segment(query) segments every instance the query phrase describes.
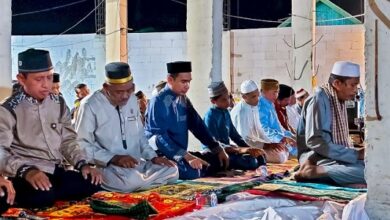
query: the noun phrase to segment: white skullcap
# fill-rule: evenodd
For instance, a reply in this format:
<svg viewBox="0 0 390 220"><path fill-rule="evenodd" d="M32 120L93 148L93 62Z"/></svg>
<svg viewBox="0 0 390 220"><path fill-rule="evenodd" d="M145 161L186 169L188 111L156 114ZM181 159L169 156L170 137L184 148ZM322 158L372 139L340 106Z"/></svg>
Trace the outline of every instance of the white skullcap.
<svg viewBox="0 0 390 220"><path fill-rule="evenodd" d="M242 94L246 94L252 92L256 90L258 90L258 85L252 80L247 80L243 82L242 83L240 89L240 90Z"/></svg>
<svg viewBox="0 0 390 220"><path fill-rule="evenodd" d="M295 97L298 98L302 97L307 94L309 93L303 88L299 89L295 94Z"/></svg>
<svg viewBox="0 0 390 220"><path fill-rule="evenodd" d="M332 74L340 76L349 77L360 77L360 67L358 64L347 61L339 61L334 63L332 71Z"/></svg>

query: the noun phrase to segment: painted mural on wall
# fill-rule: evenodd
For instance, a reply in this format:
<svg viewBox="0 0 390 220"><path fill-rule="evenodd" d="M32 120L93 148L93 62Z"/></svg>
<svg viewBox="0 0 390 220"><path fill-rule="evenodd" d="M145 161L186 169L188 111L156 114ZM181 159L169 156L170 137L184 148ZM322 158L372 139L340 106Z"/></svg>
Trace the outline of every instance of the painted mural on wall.
<svg viewBox="0 0 390 220"><path fill-rule="evenodd" d="M99 61L100 57L104 57L104 51L103 46L99 47L95 47L99 42L95 40L95 35L91 34L86 35L76 35L60 36L50 41L34 45L34 42L41 42L43 41L41 36L12 36L12 64L13 79L16 79L17 69L17 54L20 52L32 47L45 49L50 51L51 56L54 67L54 70L60 74L61 87L61 91L68 105L71 107L75 99L76 99L74 89L75 86L80 83L85 83L93 91L100 88L101 84L95 75L99 72L100 64L104 66L105 61ZM50 38L50 36L45 36L45 38Z"/></svg>
<svg viewBox="0 0 390 220"><path fill-rule="evenodd" d="M91 88L95 87L96 71L96 59L93 55L89 55L87 49L83 47L81 50L77 50L67 49L65 57L61 57L55 64L55 72L61 73L61 90L64 96L68 98L74 97L74 89L77 84L81 83L85 83Z"/></svg>

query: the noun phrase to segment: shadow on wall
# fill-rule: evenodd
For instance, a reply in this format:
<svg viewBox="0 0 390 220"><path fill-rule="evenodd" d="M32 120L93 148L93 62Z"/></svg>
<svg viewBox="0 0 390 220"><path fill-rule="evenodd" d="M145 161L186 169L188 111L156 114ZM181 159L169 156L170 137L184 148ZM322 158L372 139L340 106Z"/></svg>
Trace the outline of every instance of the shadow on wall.
<svg viewBox="0 0 390 220"><path fill-rule="evenodd" d="M0 101L10 96L11 94L12 88L10 87L0 87Z"/></svg>

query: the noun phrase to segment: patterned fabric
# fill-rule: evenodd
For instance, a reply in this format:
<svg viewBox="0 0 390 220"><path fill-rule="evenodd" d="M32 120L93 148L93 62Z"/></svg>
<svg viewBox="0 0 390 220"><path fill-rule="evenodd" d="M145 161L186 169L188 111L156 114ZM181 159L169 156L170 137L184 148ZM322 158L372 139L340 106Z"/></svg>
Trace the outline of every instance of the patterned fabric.
<svg viewBox="0 0 390 220"><path fill-rule="evenodd" d="M40 102L26 93L25 93L23 89L21 89L10 97L6 99L2 105L8 109L11 110L15 110L16 106L22 102L24 100L32 104L37 104ZM49 98L58 104L60 104L60 96L53 93L49 93Z"/></svg>
<svg viewBox="0 0 390 220"><path fill-rule="evenodd" d="M324 184L314 183L298 182L285 180L276 180L272 182L274 183L295 186L299 186L312 188L316 189L327 190L341 190L353 192L359 192L363 193L367 192L367 189L365 188L359 188L341 187L328 185Z"/></svg>
<svg viewBox="0 0 390 220"><path fill-rule="evenodd" d="M154 207L147 201L142 199L139 203L135 204L130 204L114 202L104 201L96 199L93 199L90 203L91 208L95 211L100 213L118 215L122 215L133 218L140 219L146 219L151 215L156 214L158 213Z"/></svg>
<svg viewBox="0 0 390 220"><path fill-rule="evenodd" d="M171 197L167 196L163 196L157 193L143 194L131 193L133 194L126 193L104 192L100 192L93 195L92 199L97 199L102 201L129 204L137 204L141 201L145 200L149 202L152 207L157 210L158 214L152 217L151 219L165 219L167 218L181 215L187 212L193 211L196 207L195 201L189 201L178 199Z"/></svg>
<svg viewBox="0 0 390 220"><path fill-rule="evenodd" d="M3 217L14 218L25 215L31 216L30 220L33 217L48 218L52 220L69 219L73 219L82 220L86 219L111 220L124 220L129 218L115 215L108 215L97 213L92 210L88 204L88 200L76 203L72 202L58 202L52 207L48 208L44 210L33 211L31 210L27 210L19 208L10 208L7 212L2 215Z"/></svg>
<svg viewBox="0 0 390 220"><path fill-rule="evenodd" d="M227 185L243 183L251 182L256 181L265 181L265 177L262 177L257 174L256 171L250 170L249 171L245 171L242 175L237 175L230 177L208 177L200 178L193 180L194 182L211 183L217 183Z"/></svg>
<svg viewBox="0 0 390 220"><path fill-rule="evenodd" d="M294 200L303 201L322 201L325 199L321 198L312 196L304 195L297 193L286 192L280 191L270 191L255 189L251 189L244 191L254 195L259 195L269 197L278 197L286 198Z"/></svg>
<svg viewBox="0 0 390 220"><path fill-rule="evenodd" d="M267 180L267 178L263 177L258 173L254 170L249 170L244 172L240 175L236 175L231 177L209 177L199 178L191 181L194 181L192 182L209 183L216 183L226 185L237 184L258 181L263 182ZM298 162L296 158L292 158L287 161L283 164L276 164L268 163L267 165L268 177L270 177L277 174L282 174L282 176L289 176L283 174L290 173L291 173L298 164Z"/></svg>
<svg viewBox="0 0 390 220"><path fill-rule="evenodd" d="M155 188L147 191L141 192L138 194L148 194L153 192L156 193L166 196L187 200L193 200L196 193L206 194L209 192L217 189L220 188L221 184L199 183L190 181L186 181L183 183L181 183L173 185L166 185Z"/></svg>
<svg viewBox="0 0 390 220"><path fill-rule="evenodd" d="M353 146L352 144L349 140L349 131L347 114L347 110L344 101L340 101L337 96L335 89L328 83L323 86L322 87L329 98L330 100L331 109L332 113L332 130L333 142L337 144L343 145L352 148Z"/></svg>
<svg viewBox="0 0 390 220"><path fill-rule="evenodd" d="M341 190L319 189L309 187L299 186L289 185L271 182L272 183L266 183L256 187L253 188L268 191L272 191L274 192L279 191L297 193L305 195L317 197L322 198L326 200L340 200L349 201L353 199L362 194L362 192L356 192Z"/></svg>
<svg viewBox="0 0 390 220"><path fill-rule="evenodd" d="M114 215L114 211L120 212L116 214L121 214L130 212L133 218L137 216L142 219L144 214L153 214L149 208L154 208L158 213L149 217L149 219L158 220L178 216L196 209L196 205L194 201L188 201L160 195L156 193L144 194L131 194L108 192L98 192L92 196L92 201L95 201L95 209L97 200L100 210L105 210L107 214L98 213L93 211L88 200L84 200L76 203L72 202L57 202L54 206L44 210L28 210L16 208L12 208L2 215L4 217L18 217L22 211L32 216L54 219L73 219L82 220L87 219L122 220L129 219L129 216ZM135 210L129 211L129 208L138 205ZM122 209L117 206L119 203ZM113 209L114 206L117 209Z"/></svg>
<svg viewBox="0 0 390 220"><path fill-rule="evenodd" d="M220 203L225 201L227 196L231 195L235 193L241 192L245 190L252 189L253 187L257 186L262 183L259 181L252 181L254 182L250 182L235 184L226 186L216 192L218 198L218 202Z"/></svg>
<svg viewBox="0 0 390 220"><path fill-rule="evenodd" d="M282 164L276 164L268 163L267 165L268 173L271 174L283 173L287 171L291 172L293 171L295 167L299 165L298 161L296 158L292 158Z"/></svg>

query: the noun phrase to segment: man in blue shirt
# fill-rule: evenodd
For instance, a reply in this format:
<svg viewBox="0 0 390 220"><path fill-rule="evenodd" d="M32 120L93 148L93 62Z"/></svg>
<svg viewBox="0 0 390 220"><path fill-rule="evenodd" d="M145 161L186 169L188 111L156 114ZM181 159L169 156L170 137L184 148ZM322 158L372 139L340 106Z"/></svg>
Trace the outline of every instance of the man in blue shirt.
<svg viewBox="0 0 390 220"><path fill-rule="evenodd" d="M209 87L209 96L213 106L206 112L204 120L207 127L215 139L222 143L230 159L230 169L253 170L264 164L266 164L264 156L266 152L259 148L250 147L239 134L233 124L228 110L230 103L230 99L228 90L223 82L214 82ZM237 145L230 145L230 139L236 144Z"/></svg>
<svg viewBox="0 0 390 220"><path fill-rule="evenodd" d="M265 135L271 143L279 143L285 145L297 146L294 139L293 134L289 131L285 130L282 126L278 118L276 110L274 104L279 94L279 84L277 80L271 79L262 79L261 82L261 95L259 101L258 107L261 127L263 128ZM280 145L275 145L279 147L278 152L279 158L271 162L278 163L284 163L288 158L289 153L287 148Z"/></svg>
<svg viewBox="0 0 390 220"><path fill-rule="evenodd" d="M145 129L146 136L154 141L159 151L169 159L176 161L179 169L179 179L193 179L208 175L212 175L224 168L227 169L229 165L229 159L227 154L217 141L213 138L201 118L192 105L186 95L190 87L191 78L191 62L179 61L167 64L168 73L167 78L167 86L151 99L147 109ZM187 151L188 145L188 132L189 130L205 145L212 151L205 153Z"/></svg>

